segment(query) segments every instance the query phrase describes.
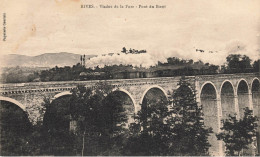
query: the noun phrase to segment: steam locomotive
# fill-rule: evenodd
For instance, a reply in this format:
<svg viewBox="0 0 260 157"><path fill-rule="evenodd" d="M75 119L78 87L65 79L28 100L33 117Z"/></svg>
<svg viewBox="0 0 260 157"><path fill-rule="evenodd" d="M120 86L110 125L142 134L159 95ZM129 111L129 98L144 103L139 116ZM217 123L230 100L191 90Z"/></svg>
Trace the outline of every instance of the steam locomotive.
<svg viewBox="0 0 260 157"><path fill-rule="evenodd" d="M144 78L163 77L168 77L186 75L186 76L195 75L207 74L210 72L207 70L202 70L197 68L185 67L181 68L173 67L165 67L163 68L156 69L150 70L137 70L133 69L131 70L127 70L108 72L91 72L85 73L87 72L81 72L80 75L80 80L95 80L114 79L125 79Z"/></svg>

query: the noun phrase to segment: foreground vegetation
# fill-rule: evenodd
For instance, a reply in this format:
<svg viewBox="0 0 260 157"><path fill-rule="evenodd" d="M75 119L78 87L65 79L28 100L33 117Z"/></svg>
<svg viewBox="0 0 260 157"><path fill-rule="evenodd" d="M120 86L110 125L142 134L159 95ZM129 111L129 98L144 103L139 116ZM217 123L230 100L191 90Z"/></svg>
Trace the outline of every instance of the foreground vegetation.
<svg viewBox="0 0 260 157"><path fill-rule="evenodd" d="M217 138L224 141L225 143L226 151L226 155L231 156L240 156L244 154L249 155L249 156L253 154L249 154L251 153L246 154L248 150L249 149L253 147L253 143L256 142L257 124L258 120L256 116L253 116L253 110L249 110L249 108L245 108L244 116L242 119L238 119L236 115L235 116L229 115L228 119L222 120L224 126L220 129L223 131L218 134L217 133Z"/></svg>

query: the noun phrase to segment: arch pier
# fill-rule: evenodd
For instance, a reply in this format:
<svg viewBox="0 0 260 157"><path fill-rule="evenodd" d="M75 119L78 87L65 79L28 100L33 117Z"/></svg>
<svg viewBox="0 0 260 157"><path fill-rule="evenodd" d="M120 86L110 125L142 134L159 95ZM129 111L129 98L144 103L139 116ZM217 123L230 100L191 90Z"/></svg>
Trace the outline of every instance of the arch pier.
<svg viewBox="0 0 260 157"><path fill-rule="evenodd" d="M259 112L260 106L260 83L259 79L255 78L252 83L252 88L251 86L252 92L252 99L253 107L254 115L256 115L259 119L260 117L260 110ZM260 152L260 121L258 121L257 137L257 151Z"/></svg>

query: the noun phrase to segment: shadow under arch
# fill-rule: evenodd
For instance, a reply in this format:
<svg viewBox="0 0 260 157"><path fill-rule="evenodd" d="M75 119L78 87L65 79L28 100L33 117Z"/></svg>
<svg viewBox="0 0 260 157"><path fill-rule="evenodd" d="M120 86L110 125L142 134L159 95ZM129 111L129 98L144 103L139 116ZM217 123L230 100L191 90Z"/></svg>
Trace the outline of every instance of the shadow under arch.
<svg viewBox="0 0 260 157"><path fill-rule="evenodd" d="M234 96L235 94L235 88L233 84L230 80L224 80L221 85L219 90L221 94L224 84L229 83L231 85L233 92Z"/></svg>
<svg viewBox="0 0 260 157"><path fill-rule="evenodd" d="M254 78L252 81L251 88L252 97L252 101L253 105L254 113L258 118L260 113L259 111L260 107L260 105L259 107L260 103L260 80L258 78Z"/></svg>
<svg viewBox="0 0 260 157"><path fill-rule="evenodd" d="M238 114L240 113L236 113L235 98L235 89L231 81L228 80L224 80L221 85L220 90L221 105L222 113L222 119L224 119L228 118L228 115L231 115Z"/></svg>
<svg viewBox="0 0 260 157"><path fill-rule="evenodd" d="M50 99L50 103L48 107L46 108L46 112L44 114L43 120L43 124L47 127L58 126L62 128L63 129L69 130L69 120L66 122L63 120L61 120L63 124L59 123L58 120L63 118L60 117L61 118L57 118L59 117L59 113L55 113L54 115L54 112L58 112L59 111L58 108L65 108L61 111L65 111L63 110L68 107L68 100L71 98L69 97L73 94L69 91L65 91L57 94L53 97ZM65 124L63 123L67 123L65 128L60 126L64 125Z"/></svg>
<svg viewBox="0 0 260 157"><path fill-rule="evenodd" d="M217 134L219 127L219 122L220 124L218 112L217 95L217 89L215 85L212 82L208 81L201 86L200 97L201 104L203 113L204 113L204 122L205 126L210 127L212 128L214 133L210 134L209 138L208 139L211 146L209 149L210 156L211 155L222 155L218 153L223 150L219 150L220 148L220 143L217 139L215 135L216 132Z"/></svg>
<svg viewBox="0 0 260 157"><path fill-rule="evenodd" d="M253 109L255 117L256 115L259 119L260 116L260 112L259 110L260 108L260 81L259 79L255 77L252 81L251 85L252 99ZM257 136L257 149L259 153L260 151L260 121L258 121Z"/></svg>
<svg viewBox="0 0 260 157"><path fill-rule="evenodd" d="M240 79L237 84L236 90L237 92L238 102L239 112L240 118L243 118L244 114L244 108L249 107L250 109L249 95L250 97L249 92L249 86L248 82L244 79Z"/></svg>
<svg viewBox="0 0 260 157"><path fill-rule="evenodd" d="M49 127L49 125L55 127L53 126L58 127L64 125L63 122L66 123L67 123L66 128L68 128L68 129L65 130L69 130L69 122L65 122L65 120L61 120L65 113L66 115L67 110L69 110L69 101L72 94L73 93L67 92L57 93L53 98L50 99L50 105L49 103L47 107L46 105L46 111L44 115L43 122L43 124ZM62 122L59 122L59 120L62 121ZM68 119L67 117L66 119Z"/></svg>
<svg viewBox="0 0 260 157"><path fill-rule="evenodd" d="M259 91L260 89L258 88L260 83L260 79L256 77L254 78L253 79L251 85L251 90L254 91Z"/></svg>
<svg viewBox="0 0 260 157"><path fill-rule="evenodd" d="M47 102L46 111L44 114L43 121L43 127L44 131L48 136L48 143L49 141L48 149L45 151L49 151L48 153L55 155L63 156L64 155L72 155L74 154L70 154L73 152L72 147L73 143L73 139L70 133L71 121L70 110L70 106L69 108L70 103L69 101L71 97L71 94L67 92L61 92L63 93L59 93L53 97L50 101L51 102Z"/></svg>
<svg viewBox="0 0 260 157"><path fill-rule="evenodd" d="M29 141L28 137L30 137L32 130L32 125L30 121L28 116L28 112L26 112L25 108L22 104L15 100L10 98L2 97L1 96L0 105L0 137L0 146L1 146L0 150L0 155L2 156L6 156L6 155L10 156L23 155L29 155L29 152L25 149L27 148L28 150L28 141Z"/></svg>
<svg viewBox="0 0 260 157"><path fill-rule="evenodd" d="M26 107L22 104L14 99L7 97L0 96L0 101L5 101L10 102L18 106L24 111L26 112Z"/></svg>
<svg viewBox="0 0 260 157"><path fill-rule="evenodd" d="M53 128L61 131L64 130L69 131L70 125L70 120L68 117L64 118L64 116L69 108L69 101L71 97L72 93L70 91L66 91L57 94L53 97L50 99L50 103L48 107L46 108L46 112L44 113L43 122L44 126L48 129Z"/></svg>
<svg viewBox="0 0 260 157"><path fill-rule="evenodd" d="M247 87L245 88L247 89L243 89L249 91L249 83L247 82L248 81L242 78L238 81L236 88L237 93L239 88L239 87L241 84L242 82L244 84L245 83Z"/></svg>
<svg viewBox="0 0 260 157"><path fill-rule="evenodd" d="M23 110L27 116L30 122L29 116L30 118L30 113L26 110L26 106L14 99L7 97L0 96L0 101L4 101L9 102L17 106Z"/></svg>
<svg viewBox="0 0 260 157"><path fill-rule="evenodd" d="M134 113L137 113L138 109L138 107L136 103L134 98L133 97L131 93L126 90L122 88L115 88L115 90L114 88L112 92L122 92L126 94L131 100L132 104L133 102L134 109Z"/></svg>
<svg viewBox="0 0 260 157"><path fill-rule="evenodd" d="M109 111L111 115L112 115L116 114L121 116L122 121L117 121L117 123L125 124L125 127L128 127L130 123L134 122L134 115L137 113L138 107L135 102L135 100L130 92L122 88L114 88L106 97L104 100L105 105L104 107L108 106L106 105L111 106L105 110L107 110ZM111 123L107 118L108 122L107 123ZM111 109L115 107L118 109Z"/></svg>
<svg viewBox="0 0 260 157"><path fill-rule="evenodd" d="M256 87L256 84L255 83L259 84L260 83L260 79L256 77L254 78L253 79L251 84L251 90L257 90L257 87L260 87L258 86ZM258 88L259 89L259 88Z"/></svg>
<svg viewBox="0 0 260 157"><path fill-rule="evenodd" d="M146 95L149 91L153 89L157 89L157 92L159 88L159 91L163 93L163 97L164 95L166 99L168 102L168 95L166 91L161 87L157 85L153 85L149 87L144 91L139 103L142 104ZM154 93L156 93L155 91Z"/></svg>
<svg viewBox="0 0 260 157"><path fill-rule="evenodd" d="M201 85L201 87L199 94L200 98L202 94L202 91L205 85L209 84L213 86L211 87L213 87L215 91L216 97L217 99L217 96L218 92L216 87L214 83L210 81L207 81L205 82Z"/></svg>

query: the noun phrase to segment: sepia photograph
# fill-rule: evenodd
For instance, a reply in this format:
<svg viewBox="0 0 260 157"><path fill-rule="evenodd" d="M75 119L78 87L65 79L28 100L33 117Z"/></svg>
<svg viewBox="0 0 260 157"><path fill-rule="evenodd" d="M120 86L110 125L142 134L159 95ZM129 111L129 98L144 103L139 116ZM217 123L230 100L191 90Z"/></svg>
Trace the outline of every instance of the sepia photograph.
<svg viewBox="0 0 260 157"><path fill-rule="evenodd" d="M260 0L92 0L0 0L0 156L260 156Z"/></svg>

